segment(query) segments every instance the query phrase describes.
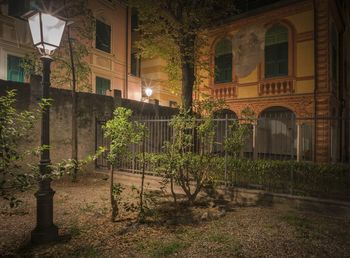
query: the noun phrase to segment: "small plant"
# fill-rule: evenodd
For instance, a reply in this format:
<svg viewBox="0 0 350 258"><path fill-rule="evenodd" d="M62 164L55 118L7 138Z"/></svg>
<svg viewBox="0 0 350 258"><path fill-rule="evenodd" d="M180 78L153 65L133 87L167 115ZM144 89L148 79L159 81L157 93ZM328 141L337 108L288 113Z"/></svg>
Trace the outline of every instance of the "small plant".
<svg viewBox="0 0 350 258"><path fill-rule="evenodd" d="M211 99L206 99L201 101L196 102L194 106L196 111L202 115L202 119L198 119L189 111L182 109L179 114L173 117L170 124L173 130L173 134L171 140L165 143L164 147L165 155L160 155L155 164L159 164L164 176L163 185L170 183L171 192L174 200L175 206L177 202L176 195L174 191L174 184L178 183L186 195L189 204L193 204L197 196L202 189L204 185L211 182L215 171L214 154L213 148L215 132L214 113L222 108L224 102Z"/></svg>
<svg viewBox="0 0 350 258"><path fill-rule="evenodd" d="M128 148L130 144L134 143L138 143L142 140L143 130L143 126L136 122L131 121L132 111L128 109L122 107L118 107L113 114L114 117L106 123L106 124L103 128L105 132L105 137L110 139L110 145L108 154L107 159L110 164L110 193L112 213L112 221L114 221L118 215L119 208L118 207L119 200L118 199L122 191L122 188L114 183L114 169L120 167L121 161L129 152Z"/></svg>
<svg viewBox="0 0 350 258"><path fill-rule="evenodd" d="M225 138L224 143L224 148L230 156L238 157L241 151L244 146L247 139L251 131L251 127L252 123L255 119L255 115L253 111L249 108L245 108L241 113L241 117L242 117L241 121L237 120L233 121L231 125L229 125L228 132L229 132L227 137Z"/></svg>

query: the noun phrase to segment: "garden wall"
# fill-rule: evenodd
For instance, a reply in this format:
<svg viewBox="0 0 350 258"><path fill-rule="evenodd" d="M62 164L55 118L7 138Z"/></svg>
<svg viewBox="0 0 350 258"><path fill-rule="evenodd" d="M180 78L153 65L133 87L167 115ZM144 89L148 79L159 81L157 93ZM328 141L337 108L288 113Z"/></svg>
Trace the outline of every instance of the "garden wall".
<svg viewBox="0 0 350 258"><path fill-rule="evenodd" d="M79 159L83 158L90 154L94 154L96 147L96 121L105 120L111 117L114 109L118 106L123 106L132 109L136 115L158 116L169 116L176 113L176 109L156 105L152 104L124 99L119 99L108 96L77 92L78 134L78 149ZM50 110L50 123L51 157L52 162L56 162L65 159L71 158L72 110L72 102L71 91L52 87L50 91L50 97L54 100ZM33 76L30 83L19 83L0 80L0 96L5 95L7 90L16 90L17 94L17 100L16 107L19 111L24 110L29 110L34 111L38 109L38 103L40 100L42 89L40 84L41 78ZM33 130L29 135L22 147L27 149L34 148L40 145L40 119L37 120ZM94 168L91 165L90 169Z"/></svg>

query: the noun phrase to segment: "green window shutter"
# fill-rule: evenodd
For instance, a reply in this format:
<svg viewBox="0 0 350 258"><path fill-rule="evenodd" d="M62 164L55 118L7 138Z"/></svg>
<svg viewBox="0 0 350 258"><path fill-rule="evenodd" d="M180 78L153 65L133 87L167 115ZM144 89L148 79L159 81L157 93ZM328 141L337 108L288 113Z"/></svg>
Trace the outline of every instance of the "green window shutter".
<svg viewBox="0 0 350 258"><path fill-rule="evenodd" d="M16 56L8 55L7 58L7 80L12 81L20 82L24 82L24 70L21 66L22 58Z"/></svg>
<svg viewBox="0 0 350 258"><path fill-rule="evenodd" d="M215 77L214 79L215 83L219 83L230 82L232 81L232 44L230 40L226 39L224 39L217 43L216 47L215 48Z"/></svg>
<svg viewBox="0 0 350 258"><path fill-rule="evenodd" d="M111 27L108 25L102 22L103 21L96 20L96 48L105 52L111 53Z"/></svg>
<svg viewBox="0 0 350 258"><path fill-rule="evenodd" d="M110 90L110 80L100 77L96 77L96 93L102 95L106 95L106 91L109 90Z"/></svg>
<svg viewBox="0 0 350 258"><path fill-rule="evenodd" d="M284 26L278 25L273 27L266 32L265 41L265 78L280 76L288 76L288 30Z"/></svg>

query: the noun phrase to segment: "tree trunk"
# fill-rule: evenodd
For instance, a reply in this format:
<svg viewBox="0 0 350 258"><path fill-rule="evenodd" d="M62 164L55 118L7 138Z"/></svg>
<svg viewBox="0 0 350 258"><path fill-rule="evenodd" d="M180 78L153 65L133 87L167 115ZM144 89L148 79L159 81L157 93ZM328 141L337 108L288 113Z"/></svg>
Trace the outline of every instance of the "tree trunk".
<svg viewBox="0 0 350 258"><path fill-rule="evenodd" d="M177 209L177 199L176 194L174 188L174 177L175 176L171 175L170 180L171 193L174 201L175 209Z"/></svg>
<svg viewBox="0 0 350 258"><path fill-rule="evenodd" d="M187 36L183 41L183 47L180 49L182 53L185 53L183 57L182 58L182 95L184 108L187 110L191 110L192 112L192 105L193 91L195 80L195 71L194 67L195 51L194 43L195 41L195 36Z"/></svg>
<svg viewBox="0 0 350 258"><path fill-rule="evenodd" d="M113 192L114 190L114 168L112 164L110 166L110 198L111 202L112 214L111 218L112 222L115 222L115 220L118 214L118 207L116 198Z"/></svg>
<svg viewBox="0 0 350 258"><path fill-rule="evenodd" d="M192 111L192 101L194 84L195 78L194 73L194 69L193 64L188 63L190 62L185 62L182 66L182 95L184 108L187 110L191 109Z"/></svg>
<svg viewBox="0 0 350 258"><path fill-rule="evenodd" d="M76 84L76 79L75 68L73 52L73 48L70 35L70 28L68 25L67 29L69 48L70 57L72 73L72 90L71 94L72 98L72 153L71 158L76 161L75 165L73 169L73 179L72 177L73 182L77 182L78 162L78 148L77 121L77 105Z"/></svg>

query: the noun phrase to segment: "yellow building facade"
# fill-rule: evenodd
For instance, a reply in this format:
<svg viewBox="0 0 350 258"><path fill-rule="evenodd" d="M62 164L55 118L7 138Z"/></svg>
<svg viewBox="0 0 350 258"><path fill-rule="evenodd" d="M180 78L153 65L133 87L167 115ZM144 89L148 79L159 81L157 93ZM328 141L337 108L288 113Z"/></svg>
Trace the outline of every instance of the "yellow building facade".
<svg viewBox="0 0 350 258"><path fill-rule="evenodd" d="M95 93L113 96L118 96L140 101L142 99L141 80L139 74L132 74L133 64L131 61L132 38L131 31L131 11L123 1L93 0L89 0L88 3L91 10L96 21L96 29L93 39L87 43L89 54L85 61L90 67L91 71L89 77L90 89L83 89ZM28 25L26 21L21 19L21 15L30 10L34 6L36 1L24 0L4 2L0 6L0 79L23 82L29 81L29 77L24 74L24 71L20 64L25 55L33 52L33 45ZM69 89L69 84L63 87Z"/></svg>
<svg viewBox="0 0 350 258"><path fill-rule="evenodd" d="M302 0L298 1L282 1L240 14L227 21L221 26L210 30L210 61L211 73L206 74L208 79L201 88L201 92L205 92L214 97L224 99L230 109L239 117L242 110L247 107L251 108L258 118L268 111L285 111L293 114L299 124L309 123L313 132L314 156L314 161L339 161L349 156L349 82L347 78L349 71L348 63L350 59L348 48L350 43L349 38L349 3L345 1L317 0ZM315 117L320 119L310 120Z"/></svg>

